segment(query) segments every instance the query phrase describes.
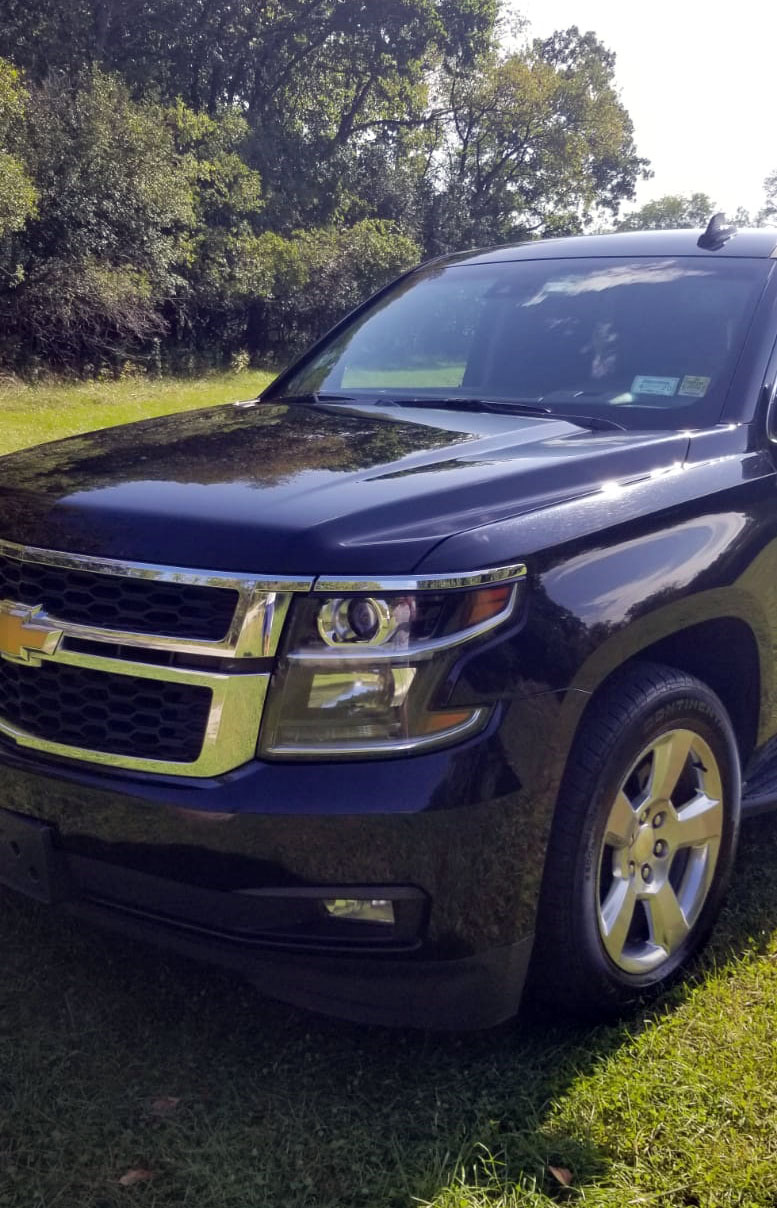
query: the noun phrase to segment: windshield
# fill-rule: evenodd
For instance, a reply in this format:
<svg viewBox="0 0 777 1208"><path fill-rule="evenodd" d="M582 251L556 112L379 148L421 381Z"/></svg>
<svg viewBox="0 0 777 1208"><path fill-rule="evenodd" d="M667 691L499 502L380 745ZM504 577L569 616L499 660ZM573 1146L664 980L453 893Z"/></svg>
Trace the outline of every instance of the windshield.
<svg viewBox="0 0 777 1208"><path fill-rule="evenodd" d="M491 400L536 401L553 412L608 416L625 427L671 428L716 423L750 321L768 274L768 262L750 259L679 258L609 258L533 260L427 268L402 281L324 347L281 387L285 397L337 391L356 399L480 397Z"/></svg>

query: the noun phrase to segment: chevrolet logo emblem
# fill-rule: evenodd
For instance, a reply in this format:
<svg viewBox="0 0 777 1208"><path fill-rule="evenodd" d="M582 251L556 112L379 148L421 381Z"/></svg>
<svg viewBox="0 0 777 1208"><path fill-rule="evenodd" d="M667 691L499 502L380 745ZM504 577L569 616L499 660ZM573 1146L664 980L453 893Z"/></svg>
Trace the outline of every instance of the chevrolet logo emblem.
<svg viewBox="0 0 777 1208"><path fill-rule="evenodd" d="M41 606L32 607L0 599L0 658L27 665L41 665L39 655L55 653L64 632L48 620Z"/></svg>

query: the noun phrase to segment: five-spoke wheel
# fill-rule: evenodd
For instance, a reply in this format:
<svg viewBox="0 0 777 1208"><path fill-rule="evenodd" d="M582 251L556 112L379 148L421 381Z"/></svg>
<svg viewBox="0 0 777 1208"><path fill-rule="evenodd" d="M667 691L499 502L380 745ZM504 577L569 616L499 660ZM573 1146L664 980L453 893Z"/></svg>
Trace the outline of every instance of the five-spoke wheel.
<svg viewBox="0 0 777 1208"><path fill-rule="evenodd" d="M606 824L599 865L599 926L604 947L614 963L628 973L640 973L656 968L683 944L701 912L716 870L723 823L723 794L721 772L709 745L698 735L689 730L673 729L662 735L640 753L618 791Z"/></svg>
<svg viewBox="0 0 777 1208"><path fill-rule="evenodd" d="M732 726L720 701L707 686L684 672L646 663L631 669L603 689L583 723L571 754L558 801L545 869L535 959L535 981L540 992L581 1010L618 1009L646 991L663 986L704 942L718 912L735 853L740 807L739 756Z"/></svg>

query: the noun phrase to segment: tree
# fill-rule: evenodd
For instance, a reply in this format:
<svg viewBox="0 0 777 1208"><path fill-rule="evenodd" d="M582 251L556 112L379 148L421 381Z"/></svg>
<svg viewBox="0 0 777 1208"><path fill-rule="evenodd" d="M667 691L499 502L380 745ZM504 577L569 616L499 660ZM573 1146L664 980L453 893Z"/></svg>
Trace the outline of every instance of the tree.
<svg viewBox="0 0 777 1208"><path fill-rule="evenodd" d="M21 85L19 72L8 62L0 59L0 250L10 235L21 230L35 211L37 196L34 185L19 154L22 141L21 135L27 98L26 92Z"/></svg>
<svg viewBox="0 0 777 1208"><path fill-rule="evenodd" d="M141 342L164 333L159 305L181 286L180 268L186 257L185 237L196 223L188 165L178 156L161 108L153 102L133 103L125 84L94 69L75 88L61 75L30 91L26 113L25 158L37 195L37 213L29 218L15 244L23 278L0 293L0 323L7 346L12 341L21 356L71 368L114 362Z"/></svg>
<svg viewBox="0 0 777 1208"><path fill-rule="evenodd" d="M434 198L428 240L432 250L525 237L582 230L597 209L616 211L622 200L633 196L636 181L647 166L636 154L631 121L614 88L614 58L591 33L583 35L574 27L544 41L536 40L519 52L501 58L495 49L473 70L441 73L438 89L440 153L444 162L441 184Z"/></svg>
<svg viewBox="0 0 777 1208"><path fill-rule="evenodd" d="M416 76L427 57L439 53L467 62L486 46L496 18L496 0L383 0L379 6L360 0L276 0L271 5L259 0L4 0L0 48L28 71L32 80L42 82L52 69L72 69L75 64L119 71L137 89L157 88L164 100L173 101L179 94L190 106L211 112L239 100L249 108L265 106L269 89L286 90L288 85L310 82L325 59L341 79L361 77L367 61L371 81L350 116L355 119L387 80Z"/></svg>
<svg viewBox="0 0 777 1208"><path fill-rule="evenodd" d="M180 100L167 108L155 100L134 100L123 81L94 67L73 81L60 73L33 87L26 102L24 154L36 202L14 239L20 270L0 285L0 356L17 367L39 363L81 373L120 368L127 358L189 369L245 349L258 355L287 355L289 348L314 337L381 284L419 257L419 248L392 222L366 219L344 227L308 228L287 237L260 230L264 203L260 177L241 157L249 126L234 109L216 113L194 112Z"/></svg>
<svg viewBox="0 0 777 1208"><path fill-rule="evenodd" d="M765 204L758 217L758 221L760 225L774 225L777 221L777 169L764 181L764 187L766 195L766 199Z"/></svg>
<svg viewBox="0 0 777 1208"><path fill-rule="evenodd" d="M647 203L638 209L627 214L617 223L616 230L622 231L684 229L705 228L717 207L706 193L698 192L688 195L667 195Z"/></svg>
<svg viewBox="0 0 777 1208"><path fill-rule="evenodd" d="M232 109L213 116L192 111L180 100L164 112L164 122L172 137L174 157L189 184L192 208L191 220L179 245L178 286L166 300L165 312L171 344L178 354L188 357L194 352L216 360L243 345L247 307L256 295L266 291L271 278L256 234L263 207L261 176L246 164L240 153L249 131L244 118Z"/></svg>
<svg viewBox="0 0 777 1208"><path fill-rule="evenodd" d="M0 68L0 358L18 367L32 362L85 372L120 368L125 358L183 368L240 354L285 357L398 271L424 255L479 243L578 231L631 198L647 163L636 154L631 123L615 89L615 58L593 35L571 28L507 54L499 52L496 0L49 0L2 0L0 48L16 65Z"/></svg>
<svg viewBox="0 0 777 1208"><path fill-rule="evenodd" d="M137 96L154 94L169 105L180 97L187 106L212 116L233 106L247 118L253 136L245 149L249 164L261 173L267 195L266 226L288 233L300 225L314 225L335 220L342 206L341 181L364 145L382 133L421 125L425 118L425 77L428 65L444 62L470 63L489 41L496 14L495 0L326 0L139 0L4 0L0 37L0 55L6 52L40 84L54 68L79 73L85 64L120 73Z"/></svg>
<svg viewBox="0 0 777 1208"><path fill-rule="evenodd" d="M259 246L269 278L267 286L252 308L246 343L252 352L272 350L281 355L289 350L300 350L332 326L365 298L419 260L421 249L393 223L369 219L345 229L330 227L297 232L290 240L268 232L260 239Z"/></svg>

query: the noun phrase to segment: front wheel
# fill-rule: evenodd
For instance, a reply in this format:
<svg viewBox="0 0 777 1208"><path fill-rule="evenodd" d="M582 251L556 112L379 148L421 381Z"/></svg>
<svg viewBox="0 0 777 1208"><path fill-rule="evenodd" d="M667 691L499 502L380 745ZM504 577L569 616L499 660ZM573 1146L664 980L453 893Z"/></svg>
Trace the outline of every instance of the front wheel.
<svg viewBox="0 0 777 1208"><path fill-rule="evenodd" d="M640 995L665 987L706 939L718 913L734 860L740 815L740 771L737 747L731 723L719 699L707 686L690 675L662 666L642 663L622 675L601 691L575 742L559 796L545 870L535 951L535 984L540 994L577 1011L598 1013L621 1010Z"/></svg>

